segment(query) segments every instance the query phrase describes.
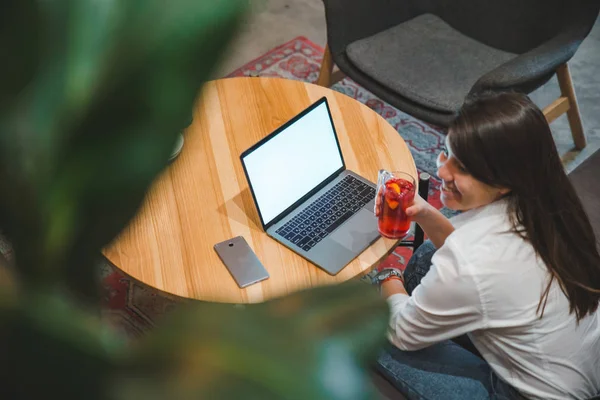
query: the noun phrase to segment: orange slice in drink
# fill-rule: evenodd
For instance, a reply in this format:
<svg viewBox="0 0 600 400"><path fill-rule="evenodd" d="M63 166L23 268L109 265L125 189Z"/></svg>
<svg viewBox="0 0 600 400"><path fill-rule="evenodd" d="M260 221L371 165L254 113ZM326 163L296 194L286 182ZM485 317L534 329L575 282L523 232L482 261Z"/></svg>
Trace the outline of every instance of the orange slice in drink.
<svg viewBox="0 0 600 400"><path fill-rule="evenodd" d="M399 185L397 183L391 182L393 183L388 183L387 186L388 188L393 190L394 191L398 194L400 194L401 190Z"/></svg>
<svg viewBox="0 0 600 400"><path fill-rule="evenodd" d="M393 192L397 195L399 195L401 191L400 187L397 183L393 182L388 182L386 185L387 189L392 191ZM393 199L398 196L392 195L390 197L386 196L386 201L390 209L394 209L398 207L399 202Z"/></svg>
<svg viewBox="0 0 600 400"><path fill-rule="evenodd" d="M390 209L392 209L392 210L398 207L399 203L398 201L391 200L387 199L386 201Z"/></svg>

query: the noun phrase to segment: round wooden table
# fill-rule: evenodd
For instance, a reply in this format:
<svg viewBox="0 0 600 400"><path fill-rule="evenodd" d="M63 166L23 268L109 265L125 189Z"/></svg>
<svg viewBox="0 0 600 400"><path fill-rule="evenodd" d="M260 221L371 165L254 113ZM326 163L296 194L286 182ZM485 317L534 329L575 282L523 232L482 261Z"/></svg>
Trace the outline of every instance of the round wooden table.
<svg viewBox="0 0 600 400"><path fill-rule="evenodd" d="M366 272L383 257L393 250L397 241L381 238L335 276L331 276L266 235L261 226L239 158L242 152L323 96L327 96L347 168L376 183L379 168L405 171L416 175L416 168L409 150L397 131L378 114L359 102L343 94L314 84L275 78L231 78L206 83L195 109L193 124L185 131L185 143L181 154L154 183L139 214L104 253L109 260L128 274L149 285L172 294L207 301L235 303L255 303L302 289L345 281ZM269 279L243 289L239 288L213 249L214 244L239 235L244 237L271 275Z"/></svg>

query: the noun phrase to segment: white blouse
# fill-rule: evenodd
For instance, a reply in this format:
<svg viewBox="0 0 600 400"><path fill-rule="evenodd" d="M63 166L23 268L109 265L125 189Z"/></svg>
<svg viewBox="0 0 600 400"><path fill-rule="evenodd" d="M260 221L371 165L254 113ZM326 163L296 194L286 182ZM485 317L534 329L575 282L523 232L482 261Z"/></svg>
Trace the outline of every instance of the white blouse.
<svg viewBox="0 0 600 400"><path fill-rule="evenodd" d="M397 294L387 299L391 308L390 339L400 350L416 350L467 333L476 347L497 374L527 397L542 399L588 398L600 393L600 311L587 316L577 324L575 314L569 314L569 302L555 281L551 287L544 314L541 320L536 311L540 297L548 282L549 275L543 262L536 255L532 246L510 231L506 200L501 200L489 205L466 212L452 219L455 230L433 256L431 269L410 296Z"/></svg>

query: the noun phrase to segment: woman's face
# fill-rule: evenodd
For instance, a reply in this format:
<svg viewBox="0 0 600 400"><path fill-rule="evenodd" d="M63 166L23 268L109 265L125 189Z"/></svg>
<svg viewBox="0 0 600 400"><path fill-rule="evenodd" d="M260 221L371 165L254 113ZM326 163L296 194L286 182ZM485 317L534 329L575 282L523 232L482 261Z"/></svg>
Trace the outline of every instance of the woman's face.
<svg viewBox="0 0 600 400"><path fill-rule="evenodd" d="M438 176L442 181L441 202L450 209L464 211L489 204L510 191L504 188L496 188L479 181L470 175L465 169L461 162L452 154L446 136L446 150L440 153L437 160Z"/></svg>

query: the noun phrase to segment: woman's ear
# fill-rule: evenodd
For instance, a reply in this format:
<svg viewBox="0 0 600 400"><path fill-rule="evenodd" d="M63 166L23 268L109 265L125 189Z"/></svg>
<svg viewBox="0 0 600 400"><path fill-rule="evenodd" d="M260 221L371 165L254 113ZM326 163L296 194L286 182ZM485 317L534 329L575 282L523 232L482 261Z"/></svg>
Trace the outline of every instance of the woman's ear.
<svg viewBox="0 0 600 400"><path fill-rule="evenodd" d="M495 192L494 200L498 200L503 198L508 194L512 191L511 190L507 188L494 188L496 189Z"/></svg>
<svg viewBox="0 0 600 400"><path fill-rule="evenodd" d="M505 195L510 193L511 191L511 189L502 187L503 188L499 188L499 192L502 196L506 196Z"/></svg>

